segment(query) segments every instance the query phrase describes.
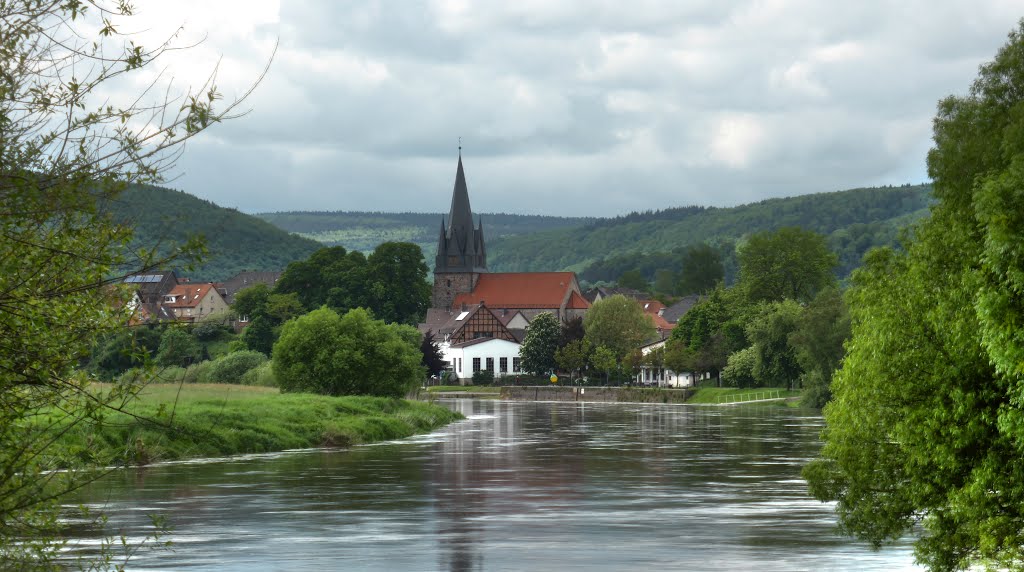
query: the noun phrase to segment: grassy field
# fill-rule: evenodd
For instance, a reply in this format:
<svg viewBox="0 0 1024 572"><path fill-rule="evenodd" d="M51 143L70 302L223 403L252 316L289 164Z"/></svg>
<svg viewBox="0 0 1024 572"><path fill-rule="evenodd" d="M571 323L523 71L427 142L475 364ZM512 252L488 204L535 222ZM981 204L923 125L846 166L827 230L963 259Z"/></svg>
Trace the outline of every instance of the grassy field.
<svg viewBox="0 0 1024 572"><path fill-rule="evenodd" d="M749 401L771 397L793 398L801 395L801 391L794 391L783 388L746 388L742 389L732 388L700 388L693 397L687 400L687 404L715 404L727 402Z"/></svg>
<svg viewBox="0 0 1024 572"><path fill-rule="evenodd" d="M98 426L81 424L64 435L68 445L78 452L83 461L99 464L144 464L157 461L275 451L323 446L342 446L401 438L430 431L461 418L459 414L428 403L387 398L365 397L333 397L305 394L280 394L276 388L213 384L151 384L122 412L111 412Z"/></svg>

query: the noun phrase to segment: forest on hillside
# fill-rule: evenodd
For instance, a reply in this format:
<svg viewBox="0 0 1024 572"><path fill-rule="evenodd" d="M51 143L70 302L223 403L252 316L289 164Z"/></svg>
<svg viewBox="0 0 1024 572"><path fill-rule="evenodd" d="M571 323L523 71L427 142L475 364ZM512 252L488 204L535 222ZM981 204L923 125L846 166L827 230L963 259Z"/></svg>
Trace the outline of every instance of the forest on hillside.
<svg viewBox="0 0 1024 572"><path fill-rule="evenodd" d="M864 253L874 246L896 245L901 230L914 220L926 216L932 199L930 185L905 185L900 187L867 188L767 200L731 208L685 207L634 213L614 218L598 220L584 227L502 238L488 242L489 267L494 271L574 270L587 282L614 281L626 271L639 270L647 280L654 280L658 270L677 270L679 256L688 246L704 242L719 250L726 269L726 281L731 284L736 274L735 250L750 233L787 227L797 227L823 234L840 260L836 272L841 279L858 266Z"/></svg>
<svg viewBox="0 0 1024 572"><path fill-rule="evenodd" d="M392 241L413 242L422 248L428 264L432 266L442 219L447 214L406 212L398 213L338 211L332 212L298 211L261 213L256 216L282 229L319 242L328 246L342 246L349 250L370 251L383 242ZM501 237L583 226L599 220L594 218L482 213L477 213L478 222L482 220L485 236L488 241Z"/></svg>
<svg viewBox="0 0 1024 572"><path fill-rule="evenodd" d="M260 219L229 208L222 207L184 192L150 185L132 185L116 200L103 206L117 222L132 226L135 230L131 248L156 247L161 255L165 255L192 236L202 236L208 252L202 261L191 270L184 269L180 264L171 266L194 280L224 280L243 270L282 270L291 262L304 259L323 245L315 241L290 234Z"/></svg>

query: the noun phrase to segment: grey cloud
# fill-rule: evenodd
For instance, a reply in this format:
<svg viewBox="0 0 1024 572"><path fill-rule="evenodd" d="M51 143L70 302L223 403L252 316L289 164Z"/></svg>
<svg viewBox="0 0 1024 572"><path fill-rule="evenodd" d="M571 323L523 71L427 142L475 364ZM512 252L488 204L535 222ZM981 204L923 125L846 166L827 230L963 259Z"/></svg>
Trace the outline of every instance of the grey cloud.
<svg viewBox="0 0 1024 572"><path fill-rule="evenodd" d="M279 24L256 31L258 37L279 33L282 47L269 75L252 100L253 114L217 127L211 138L201 138L184 157L178 187L247 211L300 209L444 210L454 172L456 139L462 136L474 208L487 211L603 215L688 204L734 204L769 197L888 183L920 182L936 101L950 93L965 93L979 64L991 58L1018 17L1010 3L991 2L966 6L955 2L863 3L660 2L655 0L629 3L474 2L466 13L445 16L432 3L282 2ZM227 46L232 58L245 58L246 45Z"/></svg>

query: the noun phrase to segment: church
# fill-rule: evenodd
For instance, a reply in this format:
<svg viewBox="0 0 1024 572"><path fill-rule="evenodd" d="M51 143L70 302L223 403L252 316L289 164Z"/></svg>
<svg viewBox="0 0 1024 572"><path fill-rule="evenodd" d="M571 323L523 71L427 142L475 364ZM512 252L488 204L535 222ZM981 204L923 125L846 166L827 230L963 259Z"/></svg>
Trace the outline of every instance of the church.
<svg viewBox="0 0 1024 572"><path fill-rule="evenodd" d="M540 272L494 273L488 272L483 221L479 218L475 226L460 151L449 213L441 222L435 264L431 306L420 330L433 332L452 371L464 384L476 371L489 370L497 377L520 374L519 346L532 319L542 312L550 312L563 323L583 315L590 305L582 294L574 272Z"/></svg>

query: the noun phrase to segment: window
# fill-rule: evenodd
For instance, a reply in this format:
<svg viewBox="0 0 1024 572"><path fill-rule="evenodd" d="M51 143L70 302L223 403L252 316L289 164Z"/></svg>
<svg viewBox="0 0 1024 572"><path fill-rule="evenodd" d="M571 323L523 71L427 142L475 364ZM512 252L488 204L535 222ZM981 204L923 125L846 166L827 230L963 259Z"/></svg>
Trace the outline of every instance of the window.
<svg viewBox="0 0 1024 572"><path fill-rule="evenodd" d="M513 357L513 371L515 372L519 372L521 371L520 362L520 357L516 356L518 357Z"/></svg>
<svg viewBox="0 0 1024 572"><path fill-rule="evenodd" d="M499 360L499 369L500 373L508 373L508 361L507 357L500 357Z"/></svg>
<svg viewBox="0 0 1024 572"><path fill-rule="evenodd" d="M494 358L490 357L489 356L486 360L487 367L485 368L489 371L493 372L494 370Z"/></svg>
<svg viewBox="0 0 1024 572"><path fill-rule="evenodd" d="M481 367L481 358L476 357L478 358L473 358L473 371L474 373L480 371Z"/></svg>

